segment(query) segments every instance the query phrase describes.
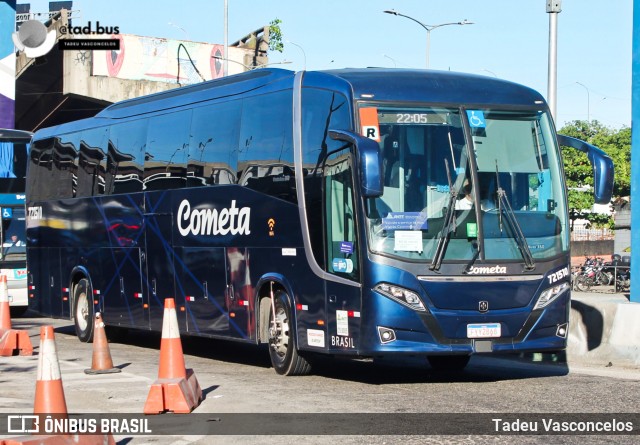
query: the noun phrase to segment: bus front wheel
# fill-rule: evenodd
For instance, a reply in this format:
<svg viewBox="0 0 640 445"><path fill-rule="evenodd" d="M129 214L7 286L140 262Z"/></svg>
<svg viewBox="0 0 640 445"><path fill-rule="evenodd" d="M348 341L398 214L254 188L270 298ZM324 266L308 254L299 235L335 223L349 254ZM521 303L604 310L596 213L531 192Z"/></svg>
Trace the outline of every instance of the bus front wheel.
<svg viewBox="0 0 640 445"><path fill-rule="evenodd" d="M305 375L309 373L311 368L309 363L305 359L299 355L295 342L294 328L290 303L286 293L282 291L277 291L274 297L275 299L273 308L270 310L269 325L269 352L272 364L276 372L281 375L293 376L298 375Z"/></svg>
<svg viewBox="0 0 640 445"><path fill-rule="evenodd" d="M91 288L88 280L83 278L77 284L74 289L74 321L76 333L80 341L85 342L91 342L93 337L94 319L94 309Z"/></svg>

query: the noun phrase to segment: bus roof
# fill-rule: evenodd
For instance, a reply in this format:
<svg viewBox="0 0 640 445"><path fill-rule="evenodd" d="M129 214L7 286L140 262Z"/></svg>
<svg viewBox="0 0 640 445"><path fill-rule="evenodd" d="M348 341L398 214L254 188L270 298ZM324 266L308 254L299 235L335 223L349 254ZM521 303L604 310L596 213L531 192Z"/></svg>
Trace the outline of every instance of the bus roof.
<svg viewBox="0 0 640 445"><path fill-rule="evenodd" d="M35 135L36 140L63 134L112 124L114 119L123 119L197 103L219 98L238 95L265 87L287 78L293 78L294 72L281 69L265 68L191 85L117 102L100 111L96 116L41 129Z"/></svg>
<svg viewBox="0 0 640 445"><path fill-rule="evenodd" d="M511 82L491 77L446 71L380 68L356 68L321 71L309 71L304 73L304 85L337 89L357 100L363 99L368 100L404 102L424 102L446 104L484 105L541 106L545 104L544 98L533 89ZM38 131L36 139L54 136L58 134L112 124L112 119L123 119L225 97L235 96L257 90L266 91L292 87L295 72L287 70L274 68L263 68L214 80L114 103L100 112L94 117L64 124Z"/></svg>
<svg viewBox="0 0 640 445"><path fill-rule="evenodd" d="M322 71L318 72L341 79L350 85L355 100L370 98L377 101L416 101L436 103L472 104L531 106L539 106L546 103L540 93L526 86L492 77L447 71L381 68L368 68L366 69L343 69ZM313 72L307 74L313 77Z"/></svg>
<svg viewBox="0 0 640 445"><path fill-rule="evenodd" d="M33 134L27 131L12 129L0 129L0 142L29 142Z"/></svg>

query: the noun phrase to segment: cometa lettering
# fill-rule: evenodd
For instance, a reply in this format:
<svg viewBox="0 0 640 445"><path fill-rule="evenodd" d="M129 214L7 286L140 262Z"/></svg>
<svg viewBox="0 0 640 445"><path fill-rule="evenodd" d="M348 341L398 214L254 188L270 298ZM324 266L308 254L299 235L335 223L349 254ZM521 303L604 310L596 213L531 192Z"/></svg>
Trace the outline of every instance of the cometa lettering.
<svg viewBox="0 0 640 445"><path fill-rule="evenodd" d="M472 267L471 270L467 273L472 274L506 274L507 270L505 266L495 265L497 266L489 267Z"/></svg>
<svg viewBox="0 0 640 445"><path fill-rule="evenodd" d="M216 209L212 208L192 209L189 201L185 199L180 204L178 209L177 220L178 230L182 236L195 235L249 235L250 207L236 208L236 200L232 200L229 208Z"/></svg>

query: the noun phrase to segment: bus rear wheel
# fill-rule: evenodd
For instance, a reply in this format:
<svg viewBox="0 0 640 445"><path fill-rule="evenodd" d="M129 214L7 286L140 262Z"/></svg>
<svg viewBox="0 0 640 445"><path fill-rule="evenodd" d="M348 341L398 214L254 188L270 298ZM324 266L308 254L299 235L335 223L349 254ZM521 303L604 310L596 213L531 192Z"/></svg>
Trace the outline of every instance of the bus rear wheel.
<svg viewBox="0 0 640 445"><path fill-rule="evenodd" d="M467 365L471 357L467 355L444 355L442 356L428 356L427 358L430 365L436 372L462 372Z"/></svg>
<svg viewBox="0 0 640 445"><path fill-rule="evenodd" d="M281 375L293 376L298 375L305 375L309 373L311 369L310 365L304 358L300 356L295 343L295 338L291 307L286 293L282 291L275 292L274 310L270 310L269 325L269 352L272 364L276 372Z"/></svg>
<svg viewBox="0 0 640 445"><path fill-rule="evenodd" d="M74 288L74 321L76 333L80 341L85 342L91 342L93 338L94 320L94 311L91 288L89 282L85 277L78 282Z"/></svg>

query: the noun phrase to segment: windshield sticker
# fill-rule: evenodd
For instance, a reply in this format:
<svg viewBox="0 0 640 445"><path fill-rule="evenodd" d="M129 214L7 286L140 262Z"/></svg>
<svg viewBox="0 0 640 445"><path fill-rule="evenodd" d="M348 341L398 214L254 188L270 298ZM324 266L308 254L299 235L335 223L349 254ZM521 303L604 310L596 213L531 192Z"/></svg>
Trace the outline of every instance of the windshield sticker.
<svg viewBox="0 0 640 445"><path fill-rule="evenodd" d="M409 231L404 231L396 230L394 238L394 251L400 251L417 252L421 253L423 251L422 232L413 230Z"/></svg>
<svg viewBox="0 0 640 445"><path fill-rule="evenodd" d="M485 128L486 124L483 111L479 110L467 110L467 115L469 123L472 128Z"/></svg>
<svg viewBox="0 0 640 445"><path fill-rule="evenodd" d="M340 251L341 253L352 254L353 252L353 242L343 241L340 244Z"/></svg>
<svg viewBox="0 0 640 445"><path fill-rule="evenodd" d="M361 127L361 134L366 137L374 140L380 143L380 133L378 116L378 112L377 108L373 107L367 108L360 108L359 111Z"/></svg>
<svg viewBox="0 0 640 445"><path fill-rule="evenodd" d="M382 219L382 228L387 231L396 230L426 230L428 227L427 218L427 214L423 212L390 212L386 217Z"/></svg>
<svg viewBox="0 0 640 445"><path fill-rule="evenodd" d="M332 261L333 271L339 273L351 273L353 270L353 262L351 259L335 258Z"/></svg>
<svg viewBox="0 0 640 445"><path fill-rule="evenodd" d="M467 223L466 226L467 238L477 238L478 234L477 225L477 223Z"/></svg>

